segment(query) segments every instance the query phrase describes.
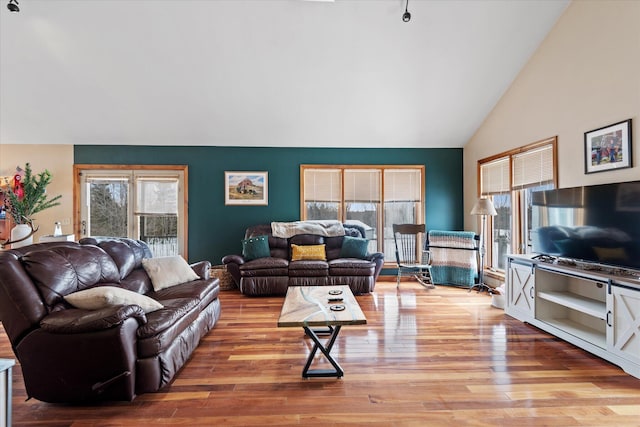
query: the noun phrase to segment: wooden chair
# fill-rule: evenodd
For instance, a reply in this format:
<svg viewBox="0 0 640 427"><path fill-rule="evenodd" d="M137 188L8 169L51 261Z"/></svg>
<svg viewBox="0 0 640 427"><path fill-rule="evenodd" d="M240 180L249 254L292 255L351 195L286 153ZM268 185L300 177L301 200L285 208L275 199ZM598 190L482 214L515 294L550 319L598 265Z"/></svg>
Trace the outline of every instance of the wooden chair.
<svg viewBox="0 0 640 427"><path fill-rule="evenodd" d="M402 276L405 275L411 275L422 285L429 288L434 288L431 278L431 269L430 256L429 252L424 250L425 236L425 224L393 224L393 230L396 258L398 271L397 276L397 287L399 288Z"/></svg>

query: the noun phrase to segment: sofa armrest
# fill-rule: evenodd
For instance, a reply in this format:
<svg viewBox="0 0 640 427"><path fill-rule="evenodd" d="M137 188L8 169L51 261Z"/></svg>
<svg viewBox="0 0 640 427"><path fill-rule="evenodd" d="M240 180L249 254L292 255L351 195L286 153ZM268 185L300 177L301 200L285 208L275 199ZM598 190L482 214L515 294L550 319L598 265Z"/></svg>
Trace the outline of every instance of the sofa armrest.
<svg viewBox="0 0 640 427"><path fill-rule="evenodd" d="M226 265L234 263L240 265L244 264L245 260L243 256L235 254L231 254L233 255L227 255L222 258L222 263Z"/></svg>
<svg viewBox="0 0 640 427"><path fill-rule="evenodd" d="M190 264L191 267L194 271L201 278L205 280L209 279L210 277L211 262L209 261L201 261L196 263Z"/></svg>
<svg viewBox="0 0 640 427"><path fill-rule="evenodd" d="M132 318L136 319L139 325L145 324L147 320L144 311L140 306L134 305L118 305L96 310L68 309L54 312L45 317L41 320L40 325L43 330L51 333L66 334L84 333L108 329L121 324L128 318Z"/></svg>
<svg viewBox="0 0 640 427"><path fill-rule="evenodd" d="M241 278L240 273L240 266L245 263L245 259L240 255L233 254L231 255L227 255L222 258L222 262L226 267L228 272L232 277L234 281L236 286L239 287Z"/></svg>
<svg viewBox="0 0 640 427"><path fill-rule="evenodd" d="M378 277L382 269L384 262L384 254L380 252L374 252L376 253L372 253L368 254L367 259L370 261L375 263L374 278L374 282Z"/></svg>

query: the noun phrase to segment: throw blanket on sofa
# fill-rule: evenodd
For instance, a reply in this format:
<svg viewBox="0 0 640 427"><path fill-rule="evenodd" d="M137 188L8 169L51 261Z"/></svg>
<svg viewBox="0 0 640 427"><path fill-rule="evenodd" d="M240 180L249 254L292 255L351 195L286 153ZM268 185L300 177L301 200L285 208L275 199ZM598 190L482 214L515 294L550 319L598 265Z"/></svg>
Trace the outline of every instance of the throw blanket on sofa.
<svg viewBox="0 0 640 427"><path fill-rule="evenodd" d="M434 284L447 284L471 286L475 283L475 278L478 270L477 263L477 249L475 237L475 233L463 231L447 231L431 230L428 236L432 263L431 276Z"/></svg>
<svg viewBox="0 0 640 427"><path fill-rule="evenodd" d="M344 236L345 234L344 228L341 222L334 220L316 220L312 221L278 222L271 222L272 236L282 238L289 238L296 235L303 234L313 234L327 237Z"/></svg>

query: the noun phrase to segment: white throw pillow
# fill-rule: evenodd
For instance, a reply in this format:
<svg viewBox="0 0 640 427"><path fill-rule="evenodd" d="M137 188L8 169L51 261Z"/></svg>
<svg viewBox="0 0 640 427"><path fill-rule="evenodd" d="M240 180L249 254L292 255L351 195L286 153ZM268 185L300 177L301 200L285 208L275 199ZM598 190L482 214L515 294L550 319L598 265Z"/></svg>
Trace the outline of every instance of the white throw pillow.
<svg viewBox="0 0 640 427"><path fill-rule="evenodd" d="M199 279L200 278L189 265L181 256L169 256L165 257L147 258L142 260L142 265L150 278L154 289L156 291L183 283Z"/></svg>
<svg viewBox="0 0 640 427"><path fill-rule="evenodd" d="M153 299L141 294L121 288L112 286L100 286L72 293L64 297L65 300L76 308L91 310L96 310L107 307L117 305L138 305L147 313L163 308L163 305Z"/></svg>

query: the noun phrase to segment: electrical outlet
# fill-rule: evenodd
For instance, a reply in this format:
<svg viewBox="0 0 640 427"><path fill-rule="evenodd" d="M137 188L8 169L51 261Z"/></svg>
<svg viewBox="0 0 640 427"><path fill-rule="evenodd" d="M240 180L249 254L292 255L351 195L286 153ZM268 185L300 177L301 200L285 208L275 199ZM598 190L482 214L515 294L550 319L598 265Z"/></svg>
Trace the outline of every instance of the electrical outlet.
<svg viewBox="0 0 640 427"><path fill-rule="evenodd" d="M71 224L70 218L64 218L61 222L62 225L70 225L70 222Z"/></svg>

